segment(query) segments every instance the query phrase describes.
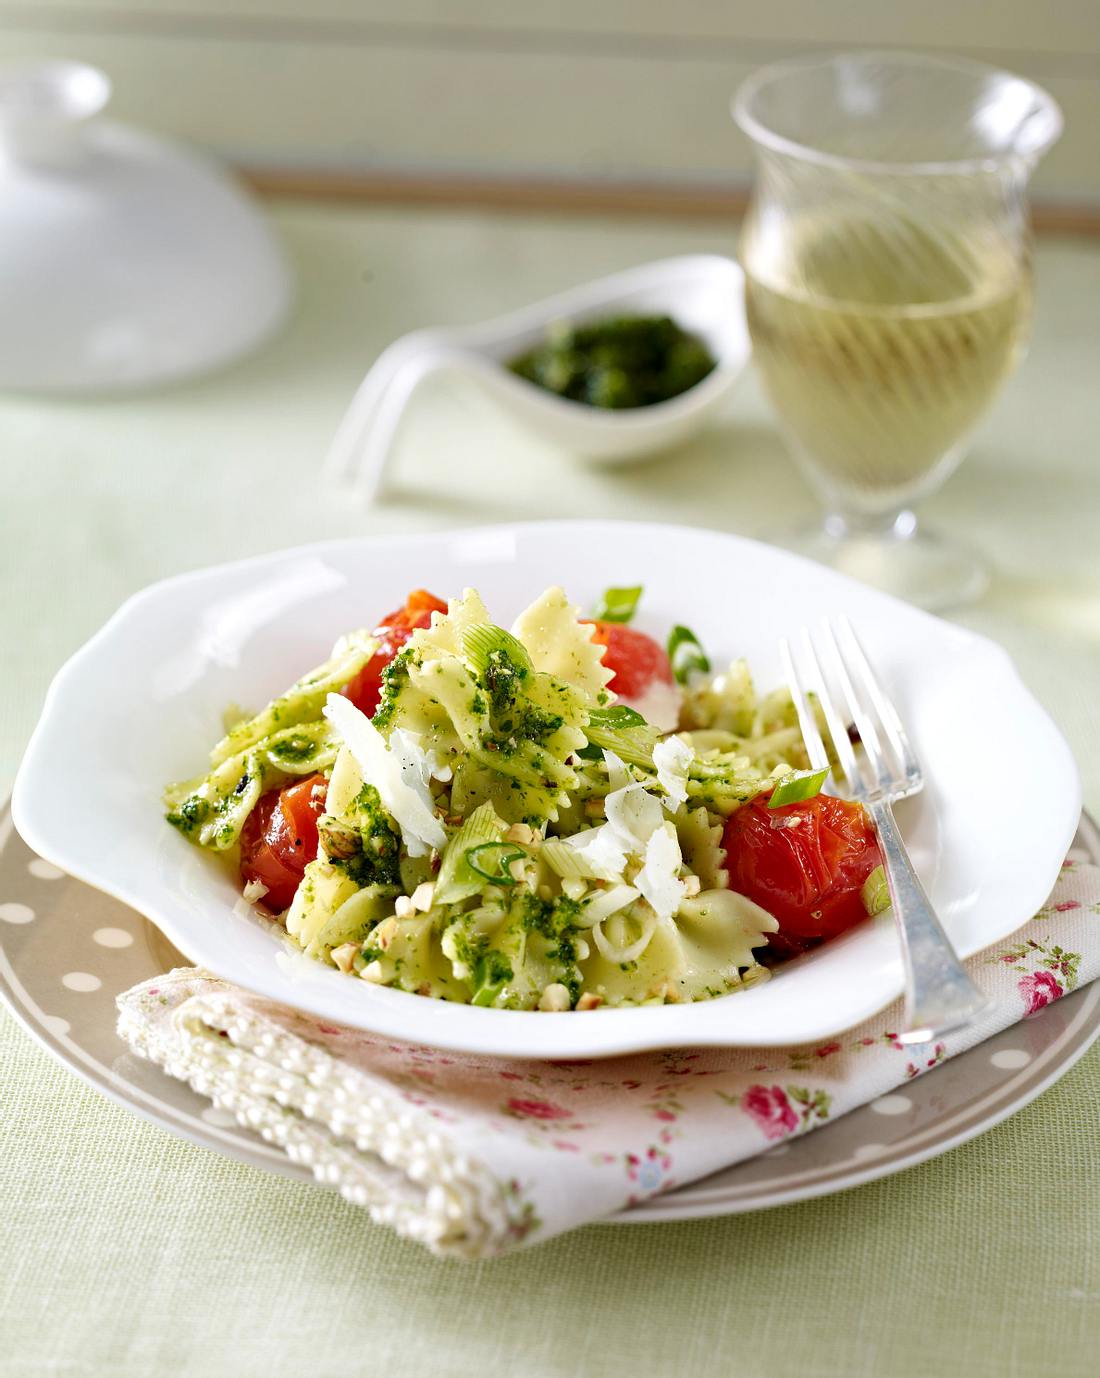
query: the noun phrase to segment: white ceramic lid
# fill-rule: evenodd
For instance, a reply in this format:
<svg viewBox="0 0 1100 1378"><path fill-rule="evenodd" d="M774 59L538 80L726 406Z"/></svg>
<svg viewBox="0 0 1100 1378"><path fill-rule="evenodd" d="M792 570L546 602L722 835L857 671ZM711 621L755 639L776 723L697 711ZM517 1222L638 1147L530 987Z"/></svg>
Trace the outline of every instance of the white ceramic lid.
<svg viewBox="0 0 1100 1378"><path fill-rule="evenodd" d="M61 61L0 66L0 332L0 388L69 391L124 389L168 381L216 368L259 343L282 322L290 300L290 279L283 255L263 218L240 188L204 159L130 127L97 119L111 92L107 77L93 68Z"/></svg>

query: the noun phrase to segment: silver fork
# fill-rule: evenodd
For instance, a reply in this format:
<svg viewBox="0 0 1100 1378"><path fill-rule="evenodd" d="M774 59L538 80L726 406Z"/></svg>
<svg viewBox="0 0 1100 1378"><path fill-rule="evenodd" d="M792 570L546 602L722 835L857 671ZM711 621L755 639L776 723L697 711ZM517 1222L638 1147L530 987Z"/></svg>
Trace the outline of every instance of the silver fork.
<svg viewBox="0 0 1100 1378"><path fill-rule="evenodd" d="M906 976L904 1043L927 1042L971 1023L989 1007L990 1002L971 982L941 925L915 871L893 815L893 803L921 791L924 782L920 766L896 710L882 688L847 618L840 618L837 630L825 621L821 638L847 712L838 710L808 628L802 630L801 660L806 673L802 677L787 639L780 641L780 653L811 763L816 770L831 765L808 694L817 695L841 771L832 771L836 793L862 802L877 832L894 915L901 939ZM853 723L864 749L862 763L854 749L847 723Z"/></svg>

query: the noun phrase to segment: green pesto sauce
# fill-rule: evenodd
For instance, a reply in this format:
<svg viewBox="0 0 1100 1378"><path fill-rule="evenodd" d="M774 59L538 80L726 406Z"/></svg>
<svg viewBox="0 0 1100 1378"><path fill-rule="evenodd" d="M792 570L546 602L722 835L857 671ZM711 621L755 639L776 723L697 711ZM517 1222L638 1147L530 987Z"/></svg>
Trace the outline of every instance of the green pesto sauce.
<svg viewBox="0 0 1100 1378"><path fill-rule="evenodd" d="M383 670L381 678L381 691L379 703L372 719L374 725L379 731L384 731L392 725L400 695L409 678L409 665L413 652L412 647L405 647Z"/></svg>
<svg viewBox="0 0 1100 1378"><path fill-rule="evenodd" d="M361 840L361 850L351 857L337 863L358 886L379 885L401 888L400 869L400 835L390 816L383 808L378 790L373 785L364 784L356 797L352 810Z"/></svg>
<svg viewBox="0 0 1100 1378"><path fill-rule="evenodd" d="M561 323L552 328L543 344L511 360L507 366L517 375L564 398L607 409L627 409L657 404L684 393L711 373L717 364L701 338L684 330L668 316L620 316L580 327Z"/></svg>

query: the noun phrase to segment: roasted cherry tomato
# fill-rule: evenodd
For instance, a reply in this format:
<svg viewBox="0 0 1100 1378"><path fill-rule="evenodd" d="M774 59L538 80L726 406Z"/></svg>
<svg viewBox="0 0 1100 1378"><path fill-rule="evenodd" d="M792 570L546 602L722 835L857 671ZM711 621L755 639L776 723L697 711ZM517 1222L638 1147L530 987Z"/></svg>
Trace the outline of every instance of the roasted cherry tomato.
<svg viewBox="0 0 1100 1378"><path fill-rule="evenodd" d="M729 817L724 834L730 888L753 900L777 919L781 929L770 937L770 946L777 955L789 956L805 950L852 927L867 915L860 894L864 881L882 861L873 829L861 805L824 795L771 810L766 795L761 795Z"/></svg>
<svg viewBox="0 0 1100 1378"><path fill-rule="evenodd" d="M655 640L644 633L623 624L594 620L593 642L604 647L603 664L614 672L607 688L623 699L640 699L655 681L667 684L673 684L672 667L666 652Z"/></svg>
<svg viewBox="0 0 1100 1378"><path fill-rule="evenodd" d="M381 695L382 673L408 640L415 630L430 626L432 612L446 613L447 604L425 590L419 589L410 593L404 607L388 615L374 630L373 634L379 641L378 650L341 692L369 717L375 712Z"/></svg>
<svg viewBox="0 0 1100 1378"><path fill-rule="evenodd" d="M308 863L316 858L318 851L317 818L324 812L327 783L322 775L314 775L282 788L269 791L263 795L247 819L241 834L240 871L244 882L259 881L268 888L263 902L273 911L282 911L289 906Z"/></svg>

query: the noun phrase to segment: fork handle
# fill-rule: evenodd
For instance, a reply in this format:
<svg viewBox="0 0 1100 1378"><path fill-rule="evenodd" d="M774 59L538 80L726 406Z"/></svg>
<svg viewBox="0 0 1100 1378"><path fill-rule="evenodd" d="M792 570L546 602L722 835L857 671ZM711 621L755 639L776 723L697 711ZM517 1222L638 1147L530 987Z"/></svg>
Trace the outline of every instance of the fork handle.
<svg viewBox="0 0 1100 1378"><path fill-rule="evenodd" d="M942 927L914 869L888 800L868 800L865 805L877 831L894 916L901 938L907 981L904 1042L928 1042L972 1022L989 1008L990 1001L971 981Z"/></svg>

